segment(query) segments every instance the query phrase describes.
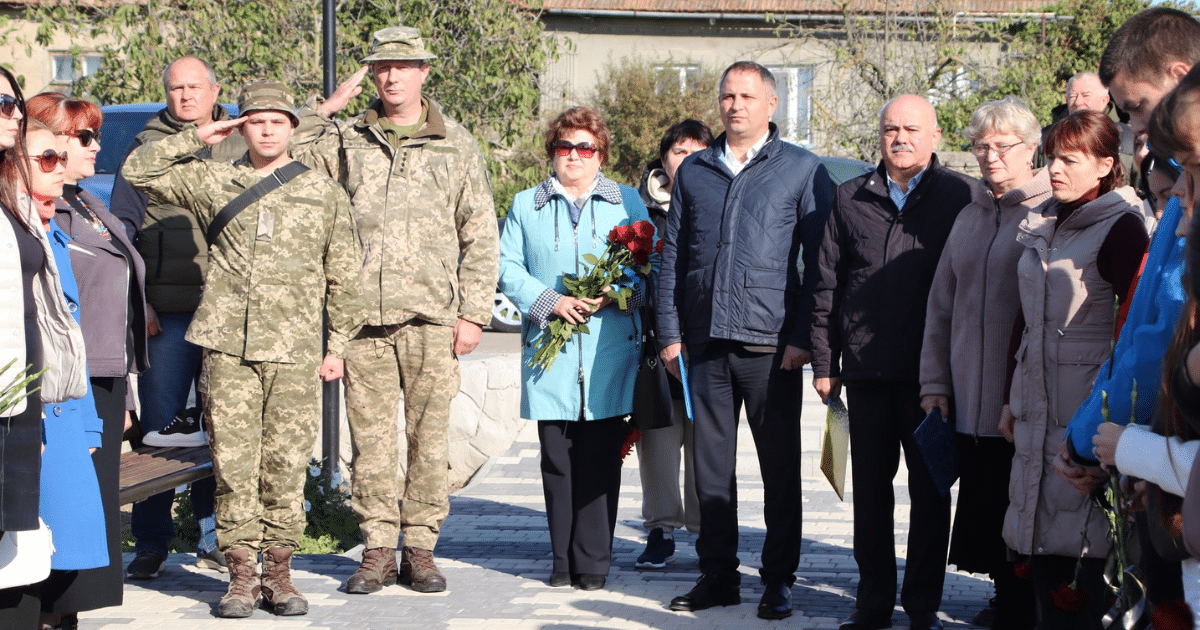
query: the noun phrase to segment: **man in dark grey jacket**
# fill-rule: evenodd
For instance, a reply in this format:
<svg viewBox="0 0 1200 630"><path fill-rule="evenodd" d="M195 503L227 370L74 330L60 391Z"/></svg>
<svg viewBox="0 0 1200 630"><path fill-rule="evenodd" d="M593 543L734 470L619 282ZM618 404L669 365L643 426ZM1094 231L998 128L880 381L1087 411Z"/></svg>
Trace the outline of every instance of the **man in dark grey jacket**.
<svg viewBox="0 0 1200 630"><path fill-rule="evenodd" d="M662 358L674 372L681 353L687 364L694 413L695 473L702 527L696 546L702 574L694 589L670 602L671 609L689 611L741 603L734 469L738 417L744 404L757 449L765 492L766 535L760 573L766 589L757 611L760 618L781 619L791 615L791 590L799 560L801 534L799 444L801 368L810 360L808 330L817 251L832 199L832 184L816 155L780 140L777 128L770 121L776 107L775 79L763 65L742 61L727 68L720 82L720 113L726 132L710 147L687 158L676 173L664 246L658 305Z"/></svg>
<svg viewBox="0 0 1200 630"><path fill-rule="evenodd" d="M855 610L841 626L841 630L869 630L891 627L897 577L893 526L894 496L892 482L898 470L900 447L904 449L911 506L909 547L901 600L913 630L941 629L937 614L941 601L950 528L950 498L940 496L912 435L925 416L920 404L918 373L927 299L943 246L959 211L970 202L974 179L943 167L933 152L941 136L933 107L920 96L906 95L887 103L880 116L881 167L839 187L822 242L812 330L814 386L824 403L837 396L842 378L847 385L854 496L854 553L860 574Z"/></svg>

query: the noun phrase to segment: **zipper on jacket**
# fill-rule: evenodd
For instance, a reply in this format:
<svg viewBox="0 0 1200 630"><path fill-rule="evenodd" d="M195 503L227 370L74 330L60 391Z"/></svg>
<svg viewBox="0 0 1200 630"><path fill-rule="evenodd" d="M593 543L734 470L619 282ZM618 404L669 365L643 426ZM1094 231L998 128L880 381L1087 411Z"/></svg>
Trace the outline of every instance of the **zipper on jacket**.
<svg viewBox="0 0 1200 630"><path fill-rule="evenodd" d="M993 200L995 212L994 230L984 257L985 272L983 275L983 288L980 295L985 301L987 298L988 275L986 271L991 252L998 236L999 228L1001 224L1001 213L1000 200L993 195ZM986 319L984 309L980 309L980 326L981 338L986 327L985 323ZM975 423L973 436L976 446L979 442L979 424L978 419ZM981 380L979 393L981 396L983 385Z"/></svg>
<svg viewBox="0 0 1200 630"><path fill-rule="evenodd" d="M582 335L576 335L575 340L577 345L578 363L578 381L580 393L580 409L579 416L580 420L585 420L585 388L583 362L583 358ZM579 259L579 243L578 224L573 225L573 238L575 253L574 260L576 277L581 273ZM579 217L582 219L582 210Z"/></svg>

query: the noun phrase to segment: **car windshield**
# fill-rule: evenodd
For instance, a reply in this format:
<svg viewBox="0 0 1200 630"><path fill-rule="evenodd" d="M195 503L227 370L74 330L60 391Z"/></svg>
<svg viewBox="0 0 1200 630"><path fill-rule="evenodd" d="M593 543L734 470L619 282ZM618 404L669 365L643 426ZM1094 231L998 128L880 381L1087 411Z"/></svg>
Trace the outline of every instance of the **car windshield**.
<svg viewBox="0 0 1200 630"><path fill-rule="evenodd" d="M101 149L97 156L96 169L96 174L114 174L120 166L134 139L143 129L147 120L158 111L152 111L110 112L106 113L101 129L102 133Z"/></svg>

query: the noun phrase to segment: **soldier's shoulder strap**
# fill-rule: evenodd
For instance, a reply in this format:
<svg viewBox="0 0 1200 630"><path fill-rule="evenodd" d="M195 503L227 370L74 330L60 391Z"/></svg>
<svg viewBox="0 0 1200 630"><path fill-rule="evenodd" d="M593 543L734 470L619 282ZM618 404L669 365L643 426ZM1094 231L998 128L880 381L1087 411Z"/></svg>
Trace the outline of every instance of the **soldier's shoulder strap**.
<svg viewBox="0 0 1200 630"><path fill-rule="evenodd" d="M245 208L299 175L310 169L303 164L294 160L276 169L272 173L241 193L220 210L209 226L206 234L207 242L210 247L229 222Z"/></svg>

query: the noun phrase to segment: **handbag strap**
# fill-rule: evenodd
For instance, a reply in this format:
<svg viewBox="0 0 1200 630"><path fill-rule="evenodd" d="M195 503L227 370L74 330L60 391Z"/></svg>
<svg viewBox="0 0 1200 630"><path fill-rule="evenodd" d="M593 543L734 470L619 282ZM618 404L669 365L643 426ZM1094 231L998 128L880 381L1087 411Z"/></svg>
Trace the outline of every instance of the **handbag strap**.
<svg viewBox="0 0 1200 630"><path fill-rule="evenodd" d="M307 166L293 160L277 169L249 188L243 191L220 210L211 223L206 233L207 242L210 247L230 221L248 206L297 176L309 170Z"/></svg>

